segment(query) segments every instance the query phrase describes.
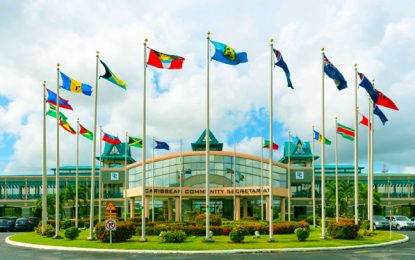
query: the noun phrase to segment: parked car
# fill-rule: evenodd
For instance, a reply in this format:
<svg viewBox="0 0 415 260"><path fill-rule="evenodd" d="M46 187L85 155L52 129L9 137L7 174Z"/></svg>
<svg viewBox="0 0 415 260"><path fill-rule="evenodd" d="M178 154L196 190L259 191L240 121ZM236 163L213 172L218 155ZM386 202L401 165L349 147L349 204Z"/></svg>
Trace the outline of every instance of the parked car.
<svg viewBox="0 0 415 260"><path fill-rule="evenodd" d="M8 231L10 232L14 231L15 227L15 225L17 217L0 217L0 231Z"/></svg>
<svg viewBox="0 0 415 260"><path fill-rule="evenodd" d="M388 229L390 228L390 224L389 220L384 217L380 215L374 215L373 218L373 229L375 230Z"/></svg>
<svg viewBox="0 0 415 260"><path fill-rule="evenodd" d="M16 220L15 230L18 231L33 231L35 227L37 227L39 220L37 217L31 217L27 218L20 218Z"/></svg>
<svg viewBox="0 0 415 260"><path fill-rule="evenodd" d="M394 215L396 216L387 216L384 218L388 219L392 218L392 228L395 229L399 230L406 229L415 229L415 222L411 221L408 217L404 216Z"/></svg>

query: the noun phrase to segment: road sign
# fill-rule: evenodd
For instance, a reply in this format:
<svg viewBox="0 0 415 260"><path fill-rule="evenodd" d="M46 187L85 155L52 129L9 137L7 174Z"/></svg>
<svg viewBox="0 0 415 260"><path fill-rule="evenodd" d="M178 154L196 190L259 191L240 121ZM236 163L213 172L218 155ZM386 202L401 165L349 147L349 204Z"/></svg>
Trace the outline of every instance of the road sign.
<svg viewBox="0 0 415 260"><path fill-rule="evenodd" d="M105 211L116 211L116 208L114 204L110 201L110 203L109 201L105 207Z"/></svg>
<svg viewBox="0 0 415 260"><path fill-rule="evenodd" d="M116 230L116 221L111 219L109 221L108 219L105 223L106 232L107 231L112 231Z"/></svg>

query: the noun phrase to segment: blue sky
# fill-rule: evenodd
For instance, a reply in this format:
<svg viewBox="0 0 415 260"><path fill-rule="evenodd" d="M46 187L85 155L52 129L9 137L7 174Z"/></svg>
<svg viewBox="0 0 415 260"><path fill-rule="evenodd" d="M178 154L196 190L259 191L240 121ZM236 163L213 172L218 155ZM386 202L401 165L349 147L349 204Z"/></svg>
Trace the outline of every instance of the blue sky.
<svg viewBox="0 0 415 260"><path fill-rule="evenodd" d="M142 135L143 39L149 38L148 46L162 52L182 56L186 59L182 70L172 71L149 68L147 72L147 134L171 143L172 152L178 151L180 138L184 140L185 150L190 150L190 144L198 138L205 126L206 45L206 32L211 31L211 39L228 44L239 52L248 52L248 63L232 66L210 62L211 128L226 150L231 150L235 141L239 152L261 155L261 136L268 137L269 117L269 39L274 38L275 48L280 50L290 69L295 90L287 88L284 73L280 68L274 68L274 141L281 145L286 139L288 130L304 140L310 140L313 124L319 132L321 128L320 90L321 86L321 48L325 47L327 57L341 71L348 82L349 87L339 93L330 79L326 78L326 134L329 139L334 140L334 118L349 126L353 126L354 63L368 78L376 80L376 87L395 101L401 111L382 109L390 121L384 127L376 121L375 170L380 171L384 163L390 171L415 173L415 145L413 139L415 124L412 113L415 88L415 32L415 3L409 0L396 2L371 0L359 1L273 1L269 0L249 1L116 1L31 1L0 1L0 31L2 38L0 45L0 154L0 174L41 172L42 83L45 79L49 88L56 91L56 64L60 63L66 75L95 86L95 52L99 49L101 57L116 75L127 83L129 89L125 91L104 80L99 81L98 123L106 132L123 137L127 130L133 137ZM92 98L62 90L60 95L69 100L75 111L64 111L73 127L78 117L85 127L92 129ZM73 165L75 156L75 136L61 131L61 165ZM47 119L47 148L48 168L55 167L55 121ZM342 139L339 154L343 164L353 164L353 145ZM359 158L361 165L366 166L366 128L360 127ZM89 165L91 160L91 142L81 138L81 164ZM364 90L358 89L359 109L367 115L367 95ZM334 163L333 146L327 148L327 163ZM276 152L275 159L280 159L282 149ZM134 155L138 160L141 154L134 148Z"/></svg>

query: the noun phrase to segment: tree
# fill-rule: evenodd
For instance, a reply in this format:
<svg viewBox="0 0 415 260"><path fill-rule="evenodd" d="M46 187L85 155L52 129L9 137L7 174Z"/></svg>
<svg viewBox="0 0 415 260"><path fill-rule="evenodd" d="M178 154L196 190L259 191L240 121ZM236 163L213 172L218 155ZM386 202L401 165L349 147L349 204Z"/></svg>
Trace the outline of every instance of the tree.
<svg viewBox="0 0 415 260"><path fill-rule="evenodd" d="M76 191L75 186L67 186L62 194L62 195L64 201L69 203L70 201L72 204L72 214L74 217L75 213L75 205ZM79 185L78 190L78 200L79 206L84 206L86 205L87 197L87 189L85 185Z"/></svg>
<svg viewBox="0 0 415 260"><path fill-rule="evenodd" d="M47 212L48 216L55 215L55 208L56 200L56 196L52 194L49 194L47 197ZM34 216L36 216L40 218L42 217L42 198L39 198L36 202L34 208L33 207L33 212ZM59 210L61 214L63 213L62 198L62 196L60 196L61 203L60 204L60 208Z"/></svg>

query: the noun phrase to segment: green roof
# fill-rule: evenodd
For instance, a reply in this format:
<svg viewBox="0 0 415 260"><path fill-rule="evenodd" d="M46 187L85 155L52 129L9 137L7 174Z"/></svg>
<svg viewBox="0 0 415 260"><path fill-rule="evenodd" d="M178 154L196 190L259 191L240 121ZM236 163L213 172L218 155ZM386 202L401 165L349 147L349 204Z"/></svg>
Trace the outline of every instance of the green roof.
<svg viewBox="0 0 415 260"><path fill-rule="evenodd" d="M313 158L313 157L310 146L310 142L302 142L302 146L297 146L297 142L290 142L290 159L291 163L302 162L311 162ZM286 163L288 163L288 142L285 142L284 145L283 157L279 160L279 162ZM314 156L314 160L318 159L320 157L318 156Z"/></svg>
<svg viewBox="0 0 415 260"><path fill-rule="evenodd" d="M206 131L205 129L196 142L191 144L193 152L194 151L205 151L206 149ZM210 150L215 151L222 151L223 147L223 143L219 143L218 141L211 131L209 129L209 142Z"/></svg>
<svg viewBox="0 0 415 260"><path fill-rule="evenodd" d="M121 160L125 160L125 149L127 148L127 164L130 164L135 162L135 161L131 156L131 147L127 145L127 147L125 145L127 144L123 143L115 145L109 143L105 143L104 151L101 156L97 156L98 160L102 159L103 161L106 160L117 160L117 161Z"/></svg>

